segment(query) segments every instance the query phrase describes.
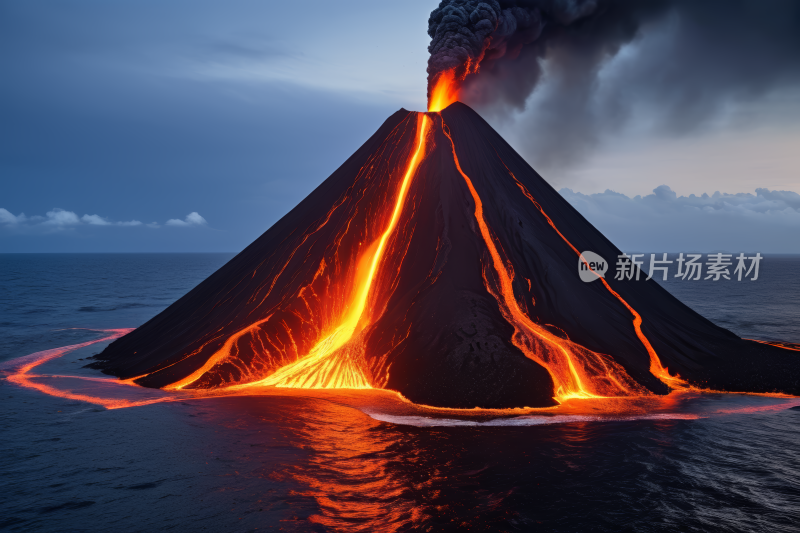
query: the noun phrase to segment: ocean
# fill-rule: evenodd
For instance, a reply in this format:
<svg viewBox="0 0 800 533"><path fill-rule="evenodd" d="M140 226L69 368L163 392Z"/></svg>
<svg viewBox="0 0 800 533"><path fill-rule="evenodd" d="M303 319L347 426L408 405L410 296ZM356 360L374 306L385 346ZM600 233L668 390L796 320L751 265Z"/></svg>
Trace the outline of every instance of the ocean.
<svg viewBox="0 0 800 533"><path fill-rule="evenodd" d="M81 377L80 390L124 389L125 401L140 401L143 405L100 404L52 395L0 379L0 530L17 531L364 531L798 531L800 522L800 401L751 396L708 394L684 398L669 410L649 415L609 417L544 413L535 416L463 417L449 413L436 416L397 405L390 397L352 392L315 393L306 391L164 401L164 393L109 384L102 374L82 367L107 344L108 340L77 348L43 365L52 383ZM176 300L231 258L229 254L0 254L0 371L7 375L20 357L108 336L100 330L137 327ZM682 301L717 324L747 338L800 343L800 256L765 256L758 281L691 282L671 279L663 285Z"/></svg>

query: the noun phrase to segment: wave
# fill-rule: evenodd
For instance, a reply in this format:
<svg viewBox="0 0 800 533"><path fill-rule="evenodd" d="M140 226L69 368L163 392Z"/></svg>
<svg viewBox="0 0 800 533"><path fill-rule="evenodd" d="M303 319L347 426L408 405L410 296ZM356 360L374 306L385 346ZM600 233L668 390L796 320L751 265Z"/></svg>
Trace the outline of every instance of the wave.
<svg viewBox="0 0 800 533"><path fill-rule="evenodd" d="M500 418L483 421L417 416L409 416L395 415L367 410L362 410L366 414L376 420L393 424L420 427L459 427L463 426L506 427L533 426L585 422L614 422L652 420L692 420L704 418L696 414L684 413L661 413L621 416L573 415L531 416L521 416L509 418Z"/></svg>

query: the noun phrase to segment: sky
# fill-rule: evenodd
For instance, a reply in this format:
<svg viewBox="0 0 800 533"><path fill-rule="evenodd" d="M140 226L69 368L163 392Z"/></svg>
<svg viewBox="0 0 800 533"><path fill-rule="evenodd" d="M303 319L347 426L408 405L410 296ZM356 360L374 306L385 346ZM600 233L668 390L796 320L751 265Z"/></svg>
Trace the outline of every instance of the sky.
<svg viewBox="0 0 800 533"><path fill-rule="evenodd" d="M0 252L238 252L272 225L334 171L397 109L425 110L428 14L439 2L275 2L254 0L141 2L1 0L0 15ZM554 157L545 140L553 117L545 117L542 103L558 86L544 63L542 81L520 111L500 114L477 109L543 176L622 250L800 253L800 89L787 83L744 100L727 100L692 128L664 128L659 122L659 101L639 101L623 125L608 128L586 149ZM664 33L655 31L635 40L602 64L600 83L625 73L631 58L649 53Z"/></svg>

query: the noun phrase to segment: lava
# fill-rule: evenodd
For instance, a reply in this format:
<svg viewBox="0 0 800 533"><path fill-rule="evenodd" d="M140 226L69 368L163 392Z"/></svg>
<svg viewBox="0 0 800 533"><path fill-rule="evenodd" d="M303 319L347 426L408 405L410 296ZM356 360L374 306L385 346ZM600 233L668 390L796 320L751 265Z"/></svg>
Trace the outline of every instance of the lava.
<svg viewBox="0 0 800 533"><path fill-rule="evenodd" d="M592 352L577 346L576 352L586 351L592 354L589 358L595 361L583 361L585 366L603 370L601 374L607 383L613 383L612 387L587 385L593 378L578 370L575 364L575 355L562 345L564 341L554 343L565 360L549 365L542 362L549 357L536 356L531 346L521 347L525 343L515 334L515 344L529 357L546 367L553 378L557 389L556 398L560 401L570 398L598 397L589 390L617 391L612 396L648 393L628 376L624 369L606 356ZM521 309L516 301L511 284L513 273L498 253L489 229L482 217L482 203L470 180L460 167L450 132L444 131L452 145L453 155L458 171L465 180L476 203L476 215L483 238L490 250L497 275L500 279L500 292L505 303L504 309L516 327L522 325L516 332L529 331L550 343L557 338L530 320ZM636 333L649 354L651 373L672 388L686 388L689 384L678 376L671 376L641 329L642 318L608 283L604 278L600 278L606 289L613 295L630 311L634 318L633 323ZM438 112L458 100L459 85L453 68L439 75L430 96L428 110L432 112ZM580 252L567 240L521 182L514 175L503 162L504 166L524 194L547 220L549 224L572 250L580 257Z"/></svg>
<svg viewBox="0 0 800 533"><path fill-rule="evenodd" d="M662 365L661 361L652 345L642 331L641 326L643 321L640 314L623 299L617 292L612 289L604 277L598 275L599 279L607 290L626 307L633 316L633 324L636 334L648 352L650 359L650 372L664 383L674 389L680 389L689 388L689 384L678 376L670 375L667 368ZM523 184L517 178L504 162L500 159L503 165L521 191L531 202L563 241L581 258L581 252L561 233L552 220ZM587 268L594 273L594 271L584 259Z"/></svg>
<svg viewBox="0 0 800 533"><path fill-rule="evenodd" d="M501 255L499 247L483 217L483 204L470 179L461 168L454 143L446 124L442 123L444 133L450 141L455 165L468 187L475 203L475 215L484 241L491 255L494 272L498 279L498 286L494 287L485 274L487 288L497 300L506 319L516 328L512 341L526 356L546 368L553 379L555 390L555 399L560 402L575 398L597 398L611 396L637 396L651 394L628 376L624 369L607 356L593 352L568 340L555 336L545 328L535 323L524 313L515 297L512 284L514 276L512 267Z"/></svg>
<svg viewBox="0 0 800 533"><path fill-rule="evenodd" d="M455 69L451 69L439 75L429 98L428 109L429 112L439 112L458 100L459 86L458 80L455 73Z"/></svg>
<svg viewBox="0 0 800 533"><path fill-rule="evenodd" d="M112 395L106 396L98 395L96 391L92 394L85 394L77 392L70 388L61 388L42 382L42 378L56 378L98 382L105 384L116 384L131 385L133 380L118 380L110 378L92 378L73 376L50 376L30 373L37 367L79 349L101 342L114 340L130 332L131 328L98 330L107 335L100 338L85 342L42 351L9 361L4 363L2 369L6 371L10 370L6 379L10 382L22 387L36 390L47 395L99 405L111 409L140 406L161 401L160 399L150 399L136 400Z"/></svg>
<svg viewBox="0 0 800 533"><path fill-rule="evenodd" d="M342 320L335 328L312 348L308 355L280 369L263 380L235 386L240 387L265 386L309 388L371 388L369 381L361 369L358 360L352 356L359 349L352 347L348 350L345 345L367 325L363 319L368 297L387 246L387 241L396 227L402 211L410 184L424 155L430 120L425 114L418 114L416 149L410 159L398 191L390 220L379 240L370 246L360 260L355 284L356 288Z"/></svg>
<svg viewBox="0 0 800 533"><path fill-rule="evenodd" d="M216 352L206 361L204 365L186 377L176 382L164 387L164 390L180 390L195 382L222 360L226 359L231 356L231 351L237 342L244 336L256 330L262 324L268 321L271 317L271 314L265 318L260 320L241 330L228 338L221 349Z"/></svg>
<svg viewBox="0 0 800 533"><path fill-rule="evenodd" d="M361 354L363 347L358 334L368 325L369 318L365 316L367 303L387 247L387 243L397 225L404 207L408 190L424 155L431 119L424 114L417 114L417 126L416 147L409 160L395 199L392 213L387 225L378 240L368 246L358 261L352 294L343 314L337 324L312 347L308 354L284 366L265 378L243 383L233 384L226 388L233 390L262 386L297 388L337 388L368 389L373 387L365 374ZM270 319L267 317L242 330L227 340L218 357L212 357L199 369L186 378L166 387L172 390L180 389L194 382L221 360L229 356L232 347L241 337Z"/></svg>
<svg viewBox="0 0 800 533"><path fill-rule="evenodd" d="M800 352L800 343L794 343L778 341L766 341L754 339L744 339L747 340L779 348L786 350Z"/></svg>

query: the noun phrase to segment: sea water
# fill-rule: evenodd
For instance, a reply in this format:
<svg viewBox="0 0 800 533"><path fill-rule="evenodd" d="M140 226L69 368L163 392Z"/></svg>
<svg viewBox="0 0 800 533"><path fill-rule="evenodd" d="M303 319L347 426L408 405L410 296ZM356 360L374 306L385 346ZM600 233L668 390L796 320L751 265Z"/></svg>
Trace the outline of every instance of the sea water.
<svg viewBox="0 0 800 533"><path fill-rule="evenodd" d="M95 404L51 396L0 379L0 528L12 531L444 531L797 531L800 523L800 411L798 407L762 410L770 399L712 394L694 399L684 414L619 418L562 415L476 419L411 415L400 416L353 395L302 393L183 400L122 409L106 409ZM0 255L0 364L28 354L99 338L98 329L135 327L148 320L225 263L231 254L10 255ZM671 279L663 285L691 308L744 338L800 342L800 256L766 256L757 281L689 282ZM71 352L53 363L56 374L102 376L82 366L106 345L101 343ZM724 412L725 416L688 416Z"/></svg>

